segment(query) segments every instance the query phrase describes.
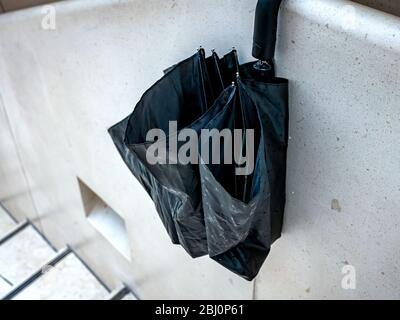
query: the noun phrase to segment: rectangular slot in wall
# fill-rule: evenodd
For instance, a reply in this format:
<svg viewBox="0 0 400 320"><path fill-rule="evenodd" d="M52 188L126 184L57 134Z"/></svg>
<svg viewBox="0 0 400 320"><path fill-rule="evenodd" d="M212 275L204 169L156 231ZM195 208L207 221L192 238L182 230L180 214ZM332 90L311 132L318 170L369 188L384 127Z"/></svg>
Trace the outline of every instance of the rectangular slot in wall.
<svg viewBox="0 0 400 320"><path fill-rule="evenodd" d="M109 243L127 259L131 261L131 255L128 235L124 219L115 211L109 206L91 189L80 179L78 177L79 186L86 216L88 221Z"/></svg>

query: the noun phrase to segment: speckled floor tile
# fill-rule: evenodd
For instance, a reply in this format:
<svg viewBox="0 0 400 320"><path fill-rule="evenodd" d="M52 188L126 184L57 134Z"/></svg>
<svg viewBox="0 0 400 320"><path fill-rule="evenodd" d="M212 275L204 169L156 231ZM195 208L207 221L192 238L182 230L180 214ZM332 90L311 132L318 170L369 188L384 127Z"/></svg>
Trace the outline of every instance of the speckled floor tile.
<svg viewBox="0 0 400 320"><path fill-rule="evenodd" d="M14 285L22 281L28 277L34 272L42 267L42 265L54 256L55 252L37 232L32 226L28 226L0 246L0 275Z"/></svg>
<svg viewBox="0 0 400 320"><path fill-rule="evenodd" d="M127 294L129 295L124 296L121 300L137 300L137 298L131 293Z"/></svg>
<svg viewBox="0 0 400 320"><path fill-rule="evenodd" d="M7 279L3 279L0 275L0 297L4 295L11 290L12 286L5 280Z"/></svg>
<svg viewBox="0 0 400 320"><path fill-rule="evenodd" d="M52 268L40 278L14 298L16 300L104 300L110 293L97 280L83 264L72 253L66 257L53 268Z"/></svg>
<svg viewBox="0 0 400 320"><path fill-rule="evenodd" d="M16 226L16 224L0 206L0 238L8 232L14 227Z"/></svg>

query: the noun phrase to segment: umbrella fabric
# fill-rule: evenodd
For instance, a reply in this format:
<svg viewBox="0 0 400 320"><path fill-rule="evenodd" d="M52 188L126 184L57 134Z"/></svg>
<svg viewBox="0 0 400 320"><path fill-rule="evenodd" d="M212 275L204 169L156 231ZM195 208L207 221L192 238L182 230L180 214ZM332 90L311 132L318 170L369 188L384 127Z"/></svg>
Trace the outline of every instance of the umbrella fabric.
<svg viewBox="0 0 400 320"><path fill-rule="evenodd" d="M224 109L207 124L205 128L222 130L227 129L253 129L255 134L254 144L255 164L254 171L246 176L235 176L234 165L213 165L200 163L200 170L205 221L209 256L225 267L246 279L251 280L256 276L269 253L271 245L280 235L282 224L285 196L285 178L287 139L288 106L288 80L271 76L273 70L263 75L258 73L257 80L239 77L237 83L233 97L228 102ZM253 73L252 63L240 67L245 77Z"/></svg>
<svg viewBox="0 0 400 320"><path fill-rule="evenodd" d="M221 93L228 78L234 79L234 75L239 67L233 63L235 52L230 52L220 60L215 53L206 60L204 50L200 49L197 53L167 70L165 75L148 90L144 94L131 115L108 130L123 159L133 174L143 186L154 202L160 217L171 239L174 244L181 244L192 257L198 257L208 253L201 196L201 190L198 164L177 164L175 159L170 158L167 150L164 151L167 156L167 164L149 164L146 158L146 153L151 144L146 141L146 135L149 130L156 128L161 129L165 132L169 131L169 121L177 121L178 127L172 136L166 137L166 149L170 147L170 142L175 140L181 129L189 127L193 124L208 111L208 116L216 109L211 106ZM225 93L222 97L219 104L223 103Z"/></svg>
<svg viewBox="0 0 400 320"><path fill-rule="evenodd" d="M239 66L235 49L220 59L215 52L206 59L203 50L199 50L195 55L168 69L163 77L145 93L130 116L112 127L109 131L124 161L154 201L156 208L173 243L182 245L193 258L207 254L226 268L248 280L255 278L269 252L271 245L281 235L285 195L288 106L288 80L274 77L273 67L268 71L255 70L253 62ZM181 130L189 127L199 134L202 129L254 130L254 171L244 176L237 176L235 164L222 162L218 164L206 163L200 157L200 164L175 164L178 159L171 159L167 151ZM165 153L174 164L148 164L146 153L151 145L145 138L150 129L159 128L168 133L168 123L173 120L178 122L178 129L166 138ZM205 148L205 140L199 139L199 149ZM242 146L245 151L248 142L243 135ZM217 150L209 149L211 155Z"/></svg>

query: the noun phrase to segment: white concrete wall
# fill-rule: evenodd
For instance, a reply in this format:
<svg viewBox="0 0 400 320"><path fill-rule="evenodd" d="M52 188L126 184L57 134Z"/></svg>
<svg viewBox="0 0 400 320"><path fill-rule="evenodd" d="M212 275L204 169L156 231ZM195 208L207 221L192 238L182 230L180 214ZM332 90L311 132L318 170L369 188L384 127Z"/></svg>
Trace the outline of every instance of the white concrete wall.
<svg viewBox="0 0 400 320"><path fill-rule="evenodd" d="M352 3L345 1L289 1L283 13L278 50L278 72L291 80L290 94L291 106L290 142L288 162L287 206L283 238L276 245L256 284L256 296L262 298L400 298L400 292L400 231L400 145L400 19L362 6L347 7ZM354 265L357 273L357 289L344 291L341 286L341 268L347 264ZM333 199L339 200L341 212L330 209Z"/></svg>
<svg viewBox="0 0 400 320"><path fill-rule="evenodd" d="M283 237L278 241L255 283L247 283L206 258L191 260L181 248L171 245L149 198L122 162L106 131L108 127L129 114L145 89L162 75L162 70L193 53L199 45L224 52L236 45L243 62L250 59L253 19L256 0L179 0L123 1L100 0L96 1L67 1L56 4L57 28L53 31L41 29L41 7L0 15L0 89L4 110L0 120L7 119L12 130L0 128L14 143L14 153L8 153L2 143L0 148L1 170L8 167L2 165L21 159L18 177L28 187L32 206L46 235L59 247L69 242L111 288L123 281L132 286L142 298L242 298L399 298L400 188L399 160L400 116L399 74L400 46L400 19L347 1L335 0L286 0L282 9L277 50L278 73L291 80L290 93L291 104L290 143L288 165L288 200ZM81 179L126 220L130 240L132 261L128 261L94 230L86 220L76 177ZM341 288L341 268L348 263L355 266L357 273L357 289L346 291ZM339 201L341 212L330 209L333 198Z"/></svg>
<svg viewBox="0 0 400 320"><path fill-rule="evenodd" d="M25 173L21 161L21 156L16 147L8 116L0 95L0 198L3 206L11 212L13 212L14 217L20 221L24 220L27 217L38 224L39 229L40 227L40 223L37 212L34 207L29 187L28 186Z"/></svg>

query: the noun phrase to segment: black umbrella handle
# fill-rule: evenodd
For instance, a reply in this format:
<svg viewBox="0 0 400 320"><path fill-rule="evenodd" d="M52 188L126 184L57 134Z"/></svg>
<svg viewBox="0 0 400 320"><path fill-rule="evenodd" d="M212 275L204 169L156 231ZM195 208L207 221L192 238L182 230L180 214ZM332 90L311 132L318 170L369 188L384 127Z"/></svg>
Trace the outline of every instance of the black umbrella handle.
<svg viewBox="0 0 400 320"><path fill-rule="evenodd" d="M254 32L253 43L253 48L252 53L253 57L262 61L270 61L274 58L276 42L277 30L278 15L280 6L282 0L258 0L255 16Z"/></svg>

